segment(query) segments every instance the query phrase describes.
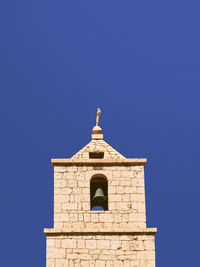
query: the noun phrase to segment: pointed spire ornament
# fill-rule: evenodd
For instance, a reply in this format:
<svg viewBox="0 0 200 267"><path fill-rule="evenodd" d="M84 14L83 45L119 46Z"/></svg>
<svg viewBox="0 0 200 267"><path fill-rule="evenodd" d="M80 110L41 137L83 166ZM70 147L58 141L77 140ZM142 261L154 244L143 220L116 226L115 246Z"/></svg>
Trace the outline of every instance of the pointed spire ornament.
<svg viewBox="0 0 200 267"><path fill-rule="evenodd" d="M97 111L96 122L96 126L98 126L99 122L99 120L101 112L100 108L98 108Z"/></svg>
<svg viewBox="0 0 200 267"><path fill-rule="evenodd" d="M99 120L101 112L100 108L97 109L96 120L96 125L93 127L92 132L92 139L103 139L102 129L101 128L98 124L99 124Z"/></svg>

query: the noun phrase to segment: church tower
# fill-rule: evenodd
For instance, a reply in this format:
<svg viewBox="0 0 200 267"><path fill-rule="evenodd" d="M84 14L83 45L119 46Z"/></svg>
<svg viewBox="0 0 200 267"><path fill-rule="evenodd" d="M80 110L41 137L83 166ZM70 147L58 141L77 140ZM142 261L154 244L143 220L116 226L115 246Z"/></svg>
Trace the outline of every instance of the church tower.
<svg viewBox="0 0 200 267"><path fill-rule="evenodd" d="M54 171L54 228L50 229L43 229L46 236L46 267L65 267L69 266L84 267L112 267L155 267L155 243L154 238L157 228L146 228L145 192L144 181L144 167L146 163L146 159L142 158L126 158L104 141L102 130L98 125L99 121L100 111L98 108L96 124L92 131L92 140L71 158L57 159L52 159L52 163Z"/></svg>

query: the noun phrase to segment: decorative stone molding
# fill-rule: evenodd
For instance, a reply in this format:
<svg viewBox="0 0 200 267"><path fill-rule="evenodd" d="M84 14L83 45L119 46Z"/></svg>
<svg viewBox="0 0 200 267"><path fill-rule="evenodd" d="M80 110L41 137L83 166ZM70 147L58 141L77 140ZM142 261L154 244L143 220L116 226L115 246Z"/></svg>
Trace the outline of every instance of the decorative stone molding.
<svg viewBox="0 0 200 267"><path fill-rule="evenodd" d="M140 229L134 228L136 229L127 228L123 228L121 227L117 229L118 228L103 229L96 229L84 228L74 229L70 227L72 225L69 225L69 229L62 230L53 228L46 228L45 227L44 232L46 236L55 235L60 235L77 234L112 234L110 235L117 234L136 235L144 235L142 234L149 235L155 235L157 231L157 228L148 228Z"/></svg>
<svg viewBox="0 0 200 267"><path fill-rule="evenodd" d="M51 159L51 162L53 166L58 165L113 165L111 166L116 165L140 165L145 166L147 159L145 158L135 158L117 159L80 159L62 158L60 158L55 159Z"/></svg>

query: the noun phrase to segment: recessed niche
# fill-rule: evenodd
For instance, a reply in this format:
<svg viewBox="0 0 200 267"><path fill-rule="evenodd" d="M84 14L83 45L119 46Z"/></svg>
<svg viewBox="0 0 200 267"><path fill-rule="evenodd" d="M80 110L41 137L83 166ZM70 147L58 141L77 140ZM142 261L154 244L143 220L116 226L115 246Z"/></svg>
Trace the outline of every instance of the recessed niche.
<svg viewBox="0 0 200 267"><path fill-rule="evenodd" d="M99 159L104 158L104 152L89 152L89 158L94 159Z"/></svg>

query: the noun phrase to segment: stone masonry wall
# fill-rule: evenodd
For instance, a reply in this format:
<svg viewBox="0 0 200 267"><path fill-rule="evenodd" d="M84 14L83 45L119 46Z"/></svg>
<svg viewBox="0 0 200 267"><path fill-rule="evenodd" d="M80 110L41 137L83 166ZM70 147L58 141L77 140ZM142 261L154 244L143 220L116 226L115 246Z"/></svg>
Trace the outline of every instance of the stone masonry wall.
<svg viewBox="0 0 200 267"><path fill-rule="evenodd" d="M54 166L54 228L62 228L67 222L67 227L70 227L70 222L73 227L88 227L88 228L99 225L100 228L119 227L123 227L146 228L145 196L144 189L144 166L63 166ZM98 212L90 211L90 181L93 176L98 174L106 176L108 181L108 211Z"/></svg>
<svg viewBox="0 0 200 267"><path fill-rule="evenodd" d="M112 166L106 165L70 165L64 164L54 166L54 229L46 229L47 244L46 248L47 252L46 263L46 267L110 267L155 267L155 256L154 237L155 231L152 231L146 227L145 192L144 187L144 166L140 165L118 165L114 163ZM90 211L90 179L96 175L102 175L106 177L108 181L108 211Z"/></svg>
<svg viewBox="0 0 200 267"><path fill-rule="evenodd" d="M47 236L47 267L95 267L155 267L155 258L154 235L89 235L75 235L53 236Z"/></svg>
<svg viewBox="0 0 200 267"><path fill-rule="evenodd" d="M93 140L89 143L73 156L72 159L89 159L89 152L104 152L104 159L122 159L126 158L122 155L112 147L106 142L103 140Z"/></svg>

